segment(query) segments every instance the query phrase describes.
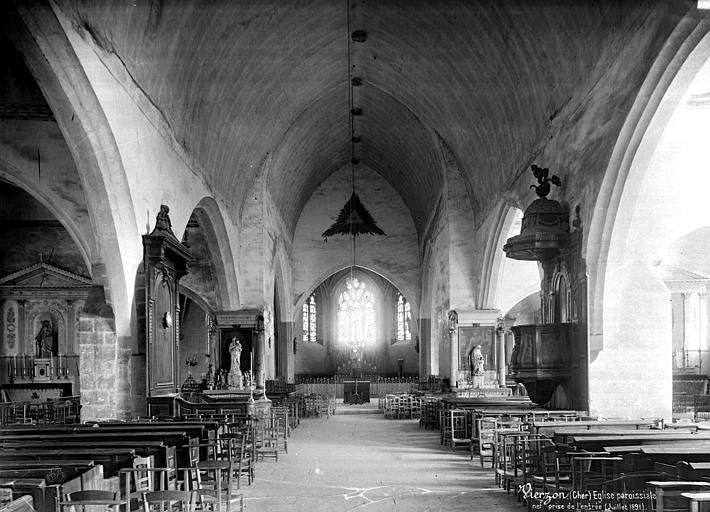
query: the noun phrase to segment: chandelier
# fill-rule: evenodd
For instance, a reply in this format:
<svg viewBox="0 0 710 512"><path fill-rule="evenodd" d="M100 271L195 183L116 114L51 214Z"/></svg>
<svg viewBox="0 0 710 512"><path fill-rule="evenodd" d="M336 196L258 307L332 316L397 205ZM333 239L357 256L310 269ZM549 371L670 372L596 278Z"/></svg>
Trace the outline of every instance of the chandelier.
<svg viewBox="0 0 710 512"><path fill-rule="evenodd" d="M335 222L320 235L326 243L329 237L340 234L355 237L361 234L385 235L384 231L378 227L376 222L362 202L356 192L355 183L355 167L360 162L356 156L355 147L356 143L360 142L361 138L355 134L355 125L354 118L363 114L362 109L354 106L354 89L363 85L362 77L353 77L351 62L351 42L364 43L366 39L366 33L362 30L350 31L350 1L347 5L348 16L347 20L348 40L347 50L348 80L348 90L350 145L351 197L341 209Z"/></svg>

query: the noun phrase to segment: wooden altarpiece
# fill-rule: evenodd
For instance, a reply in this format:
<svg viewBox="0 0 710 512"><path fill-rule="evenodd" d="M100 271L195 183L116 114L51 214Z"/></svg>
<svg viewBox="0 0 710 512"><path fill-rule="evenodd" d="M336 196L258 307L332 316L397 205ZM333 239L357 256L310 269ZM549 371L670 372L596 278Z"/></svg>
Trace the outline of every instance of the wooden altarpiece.
<svg viewBox="0 0 710 512"><path fill-rule="evenodd" d="M157 217L155 229L149 235L143 235L145 287L146 299L146 367L147 397L158 396L178 392L180 385L178 381L178 365L180 326L180 308L178 298L178 285L180 278L186 275L191 258L187 248L177 239L172 231L167 206L162 205Z"/></svg>

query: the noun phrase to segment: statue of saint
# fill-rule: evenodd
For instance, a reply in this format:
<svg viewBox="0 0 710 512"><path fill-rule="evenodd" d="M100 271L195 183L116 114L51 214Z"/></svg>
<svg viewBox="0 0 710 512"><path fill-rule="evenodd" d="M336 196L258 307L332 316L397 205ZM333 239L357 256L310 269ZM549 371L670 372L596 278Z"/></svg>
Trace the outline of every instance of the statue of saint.
<svg viewBox="0 0 710 512"><path fill-rule="evenodd" d="M158 234L161 232L166 232L173 236L175 236L172 230L172 225L169 216L169 207L166 205L161 205L158 213L156 216L156 222L154 230L151 234Z"/></svg>
<svg viewBox="0 0 710 512"><path fill-rule="evenodd" d="M242 347L240 340L236 337L231 340L229 347L231 361L230 370L228 376L230 388L239 389L243 389L242 374L240 367L240 362Z"/></svg>
<svg viewBox="0 0 710 512"><path fill-rule="evenodd" d="M48 320L43 320L41 327L35 338L36 344L36 357L41 358L48 358L53 356L53 336L51 322Z"/></svg>
<svg viewBox="0 0 710 512"><path fill-rule="evenodd" d="M232 338L232 340L229 347L229 351L231 356L231 362L230 371L235 369L240 371L240 361L242 348L241 343L237 338Z"/></svg>
<svg viewBox="0 0 710 512"><path fill-rule="evenodd" d="M473 382L474 388L479 388L484 387L485 364L485 360L481 349L481 345L477 345L469 355L469 363L471 370L471 374L473 378Z"/></svg>

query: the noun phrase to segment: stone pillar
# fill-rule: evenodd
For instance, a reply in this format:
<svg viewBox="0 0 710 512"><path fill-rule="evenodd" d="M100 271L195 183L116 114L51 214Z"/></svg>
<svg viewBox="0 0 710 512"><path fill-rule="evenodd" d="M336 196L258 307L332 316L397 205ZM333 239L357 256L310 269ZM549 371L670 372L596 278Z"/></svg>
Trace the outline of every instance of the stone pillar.
<svg viewBox="0 0 710 512"><path fill-rule="evenodd" d="M500 318L496 330L496 358L498 382L499 387L506 387L506 371L505 367L506 347L505 348L506 336L505 329L503 325L503 320Z"/></svg>
<svg viewBox="0 0 710 512"><path fill-rule="evenodd" d="M66 355L74 355L76 351L76 320L75 301L70 299L67 302L68 309L67 313L67 317L65 346L63 352ZM58 347L59 354L62 354L62 347Z"/></svg>
<svg viewBox="0 0 710 512"><path fill-rule="evenodd" d="M27 300L21 299L17 301L18 305L18 309L17 350L19 354L35 356L34 343L30 341L29 342L25 332L25 323L26 301ZM30 346L28 348L28 342Z"/></svg>
<svg viewBox="0 0 710 512"><path fill-rule="evenodd" d="M450 349L450 362L449 367L450 371L449 380L449 384L451 388L457 387L458 373L458 355L459 351L458 346L458 313L454 310L449 311L449 327Z"/></svg>
<svg viewBox="0 0 710 512"><path fill-rule="evenodd" d="M118 418L116 389L117 379L117 342L113 319L81 313L78 329L79 355L79 374L82 406L81 415L82 421L100 419L126 419Z"/></svg>
<svg viewBox="0 0 710 512"><path fill-rule="evenodd" d="M265 353L266 349L265 342L265 336L263 316L260 315L256 322L254 341L254 359L256 382L256 388L265 388Z"/></svg>

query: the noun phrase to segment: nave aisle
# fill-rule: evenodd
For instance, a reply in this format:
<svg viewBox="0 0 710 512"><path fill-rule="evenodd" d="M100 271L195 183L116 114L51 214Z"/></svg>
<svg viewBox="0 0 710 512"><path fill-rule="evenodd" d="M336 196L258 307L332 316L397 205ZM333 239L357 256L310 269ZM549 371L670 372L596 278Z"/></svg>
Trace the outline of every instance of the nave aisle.
<svg viewBox="0 0 710 512"><path fill-rule="evenodd" d="M288 453L280 455L277 463L269 461L259 463L256 468L256 479L251 486L242 486L241 491L245 497L245 511L289 511L326 512L337 511L411 511L522 512L526 510L515 498L496 486L491 468L480 469L477 458L470 462L468 451L460 447L454 452L440 445L438 431L420 429L416 420L387 420L381 415L354 414L332 416L328 419L304 418L290 439Z"/></svg>

